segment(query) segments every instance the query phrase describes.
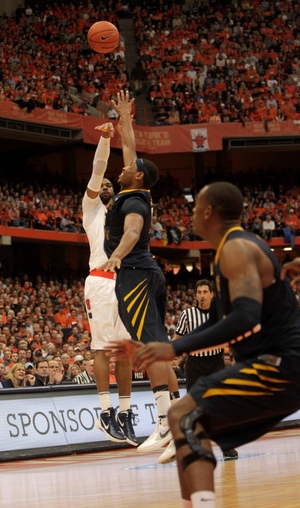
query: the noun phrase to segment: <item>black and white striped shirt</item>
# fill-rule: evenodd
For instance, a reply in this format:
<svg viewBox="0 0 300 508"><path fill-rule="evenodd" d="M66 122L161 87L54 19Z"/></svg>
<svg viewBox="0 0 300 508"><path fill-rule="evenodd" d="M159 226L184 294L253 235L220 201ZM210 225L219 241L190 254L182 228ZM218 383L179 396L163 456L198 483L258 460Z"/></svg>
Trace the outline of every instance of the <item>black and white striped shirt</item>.
<svg viewBox="0 0 300 508"><path fill-rule="evenodd" d="M184 335L191 332L204 323L209 319L209 312L201 310L196 306L183 310L179 318L175 333L179 335ZM191 355L202 356L210 356L215 355L221 353L221 348L213 348L208 351L202 352L197 352L197 351L190 353Z"/></svg>
<svg viewBox="0 0 300 508"><path fill-rule="evenodd" d="M95 379L91 378L87 372L88 371L83 371L83 372L74 377L73 382L77 383L78 384L93 384L95 383Z"/></svg>

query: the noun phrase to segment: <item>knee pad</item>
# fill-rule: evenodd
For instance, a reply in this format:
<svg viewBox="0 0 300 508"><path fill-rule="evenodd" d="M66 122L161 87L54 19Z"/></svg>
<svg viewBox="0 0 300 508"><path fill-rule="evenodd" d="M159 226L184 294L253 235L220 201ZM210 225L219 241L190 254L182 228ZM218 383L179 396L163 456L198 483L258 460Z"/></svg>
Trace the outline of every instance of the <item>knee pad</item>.
<svg viewBox="0 0 300 508"><path fill-rule="evenodd" d="M216 466L216 460L214 454L201 446L201 439L207 439L205 432L201 432L195 435L194 431L197 420L200 420L203 414L203 410L199 407L192 412L186 415L182 416L180 423L180 428L183 432L185 436L184 438L175 440L175 446L177 450L184 445L187 445L191 448L192 452L182 459L182 466L183 470L192 463L197 460L206 460L213 463L214 467Z"/></svg>

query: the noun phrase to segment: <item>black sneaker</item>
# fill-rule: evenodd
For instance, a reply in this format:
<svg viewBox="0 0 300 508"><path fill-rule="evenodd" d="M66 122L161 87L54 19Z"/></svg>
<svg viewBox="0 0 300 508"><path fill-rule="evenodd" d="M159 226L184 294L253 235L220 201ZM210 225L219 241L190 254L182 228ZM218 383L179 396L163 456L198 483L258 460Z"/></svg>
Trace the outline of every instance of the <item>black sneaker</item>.
<svg viewBox="0 0 300 508"><path fill-rule="evenodd" d="M137 446L138 444L137 439L135 435L133 427L134 417L132 410L129 409L118 413L117 420L119 424L120 428L124 433L126 437L126 441L133 446Z"/></svg>
<svg viewBox="0 0 300 508"><path fill-rule="evenodd" d="M117 423L115 411L113 407L111 407L106 410L102 411L99 418L96 422L95 425L98 429L102 430L106 437L110 440L114 442L124 443L128 441L123 431L119 426L118 421Z"/></svg>
<svg viewBox="0 0 300 508"><path fill-rule="evenodd" d="M233 460L239 459L238 458L238 454L237 450L233 449L232 449L223 453L223 455L224 461Z"/></svg>

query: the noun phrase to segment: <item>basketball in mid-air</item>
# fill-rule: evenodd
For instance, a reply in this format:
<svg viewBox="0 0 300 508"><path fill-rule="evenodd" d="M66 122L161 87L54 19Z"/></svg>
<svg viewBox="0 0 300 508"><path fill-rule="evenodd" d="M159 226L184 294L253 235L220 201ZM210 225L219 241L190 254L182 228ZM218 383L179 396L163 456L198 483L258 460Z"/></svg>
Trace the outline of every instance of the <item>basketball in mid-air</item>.
<svg viewBox="0 0 300 508"><path fill-rule="evenodd" d="M100 21L93 24L90 28L87 35L88 42L91 48L95 51L99 53L107 53L112 51L118 46L119 42L119 32L115 25L107 21Z"/></svg>

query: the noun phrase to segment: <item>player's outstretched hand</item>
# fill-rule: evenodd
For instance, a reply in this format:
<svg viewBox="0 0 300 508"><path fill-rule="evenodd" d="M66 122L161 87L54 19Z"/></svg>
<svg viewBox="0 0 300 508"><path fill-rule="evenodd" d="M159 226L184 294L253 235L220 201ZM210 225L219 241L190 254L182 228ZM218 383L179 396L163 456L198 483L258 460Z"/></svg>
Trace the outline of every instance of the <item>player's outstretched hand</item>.
<svg viewBox="0 0 300 508"><path fill-rule="evenodd" d="M112 255L104 264L99 267L97 267L97 269L105 271L114 271L121 268L121 258L112 254Z"/></svg>
<svg viewBox="0 0 300 508"><path fill-rule="evenodd" d="M101 136L105 138L112 138L114 135L114 127L112 123L110 122L108 122L101 125L95 127L95 130L97 130L101 131Z"/></svg>
<svg viewBox="0 0 300 508"><path fill-rule="evenodd" d="M118 361L131 360L137 349L138 348L143 346L143 344L137 341L125 339L121 341L110 341L109 345L105 347L106 352L106 356L110 357Z"/></svg>
<svg viewBox="0 0 300 508"><path fill-rule="evenodd" d="M130 95L128 90L124 93L123 89L121 91L117 93L117 102L115 102L112 98L111 103L112 107L113 107L120 117L127 114L131 115L131 111L134 100L134 98L130 99Z"/></svg>
<svg viewBox="0 0 300 508"><path fill-rule="evenodd" d="M154 363L159 361L163 361L165 362L173 360L177 356L171 343L151 342L145 345L141 345L141 347L137 348L132 357L132 364L134 369L141 370L147 370L148 367Z"/></svg>
<svg viewBox="0 0 300 508"><path fill-rule="evenodd" d="M295 259L290 262L284 264L283 267L281 271L281 279L283 280L286 275L291 279L291 285L299 285L300 283L300 257L296 257Z"/></svg>

